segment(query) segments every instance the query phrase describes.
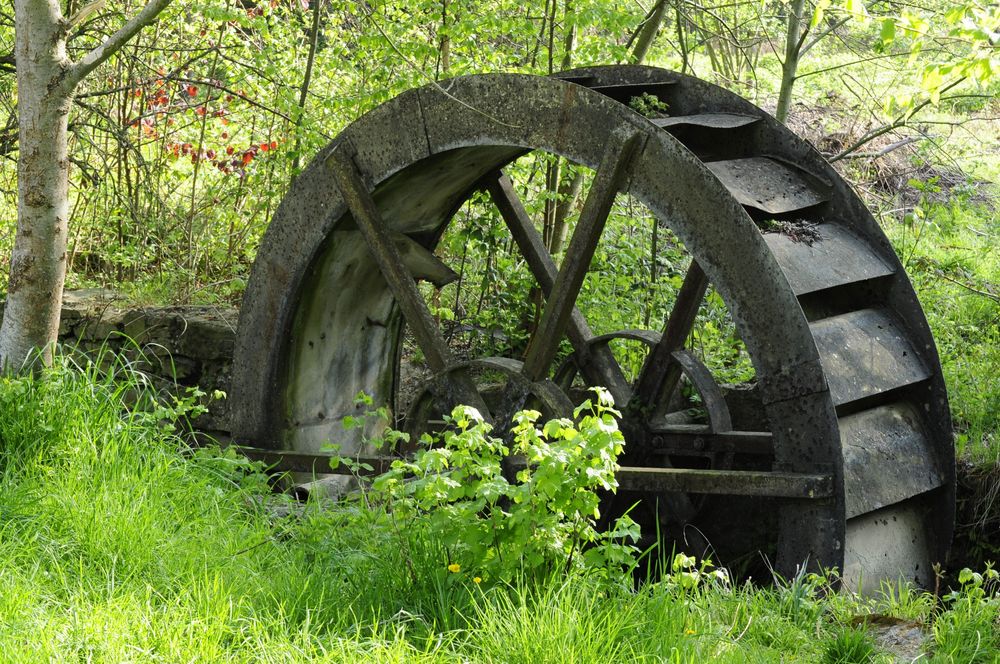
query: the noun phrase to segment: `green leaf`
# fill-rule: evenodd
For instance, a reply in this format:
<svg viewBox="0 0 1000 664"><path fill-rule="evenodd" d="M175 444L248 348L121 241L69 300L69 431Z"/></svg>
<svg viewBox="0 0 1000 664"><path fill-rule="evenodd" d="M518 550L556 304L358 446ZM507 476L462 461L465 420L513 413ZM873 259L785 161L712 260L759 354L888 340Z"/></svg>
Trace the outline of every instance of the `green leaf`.
<svg viewBox="0 0 1000 664"><path fill-rule="evenodd" d="M822 21L825 15L825 11L829 8L832 3L832 0L819 0L816 5L810 24L810 29L815 29Z"/></svg>
<svg viewBox="0 0 1000 664"><path fill-rule="evenodd" d="M951 25L956 25L965 17L969 9L966 5L959 4L946 11L944 17L946 22Z"/></svg>
<svg viewBox="0 0 1000 664"><path fill-rule="evenodd" d="M550 420L543 426L543 434L546 438L553 439L558 438L563 428L561 422L558 420Z"/></svg>
<svg viewBox="0 0 1000 664"><path fill-rule="evenodd" d="M891 18L883 19L881 26L880 39L881 46L884 48L889 46L894 41L896 33L896 25L895 20Z"/></svg>
<svg viewBox="0 0 1000 664"><path fill-rule="evenodd" d="M846 10L864 26L868 23L870 19L867 8L862 0L846 0L845 6Z"/></svg>

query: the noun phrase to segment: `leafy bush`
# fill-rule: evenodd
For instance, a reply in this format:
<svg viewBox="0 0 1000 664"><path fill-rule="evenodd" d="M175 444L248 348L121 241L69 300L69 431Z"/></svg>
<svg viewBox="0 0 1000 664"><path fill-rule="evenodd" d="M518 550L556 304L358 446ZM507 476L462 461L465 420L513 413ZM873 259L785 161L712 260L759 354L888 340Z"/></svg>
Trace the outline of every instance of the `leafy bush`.
<svg viewBox="0 0 1000 664"><path fill-rule="evenodd" d="M967 568L961 571L958 578L961 588L945 596L945 600L949 610L937 618L934 626L934 638L936 647L934 661L974 663L995 663L1000 652L1000 573L988 565L983 573L975 572Z"/></svg>
<svg viewBox="0 0 1000 664"><path fill-rule="evenodd" d="M510 443L491 435L491 427L475 409L459 405L446 420L451 426L438 440L425 435L413 460L396 460L391 470L375 480L369 498L385 502L409 543L416 539L435 543L440 549L439 573L470 575L474 582L508 582L517 575L537 578L562 570L606 571L634 565L639 528L628 516L621 517L609 531L599 532L595 527L599 514L600 492L616 490L617 457L623 448L623 438L618 429L609 393L596 389L596 401L586 400L574 413L578 423L565 419L552 420L539 427L537 410L516 413ZM514 473L505 459L512 454L522 456L527 465Z"/></svg>

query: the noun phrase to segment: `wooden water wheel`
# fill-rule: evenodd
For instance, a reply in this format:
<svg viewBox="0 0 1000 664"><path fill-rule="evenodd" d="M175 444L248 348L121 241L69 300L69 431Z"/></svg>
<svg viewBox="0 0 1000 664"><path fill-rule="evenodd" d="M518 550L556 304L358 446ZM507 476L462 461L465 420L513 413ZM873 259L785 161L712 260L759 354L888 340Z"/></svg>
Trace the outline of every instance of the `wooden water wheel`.
<svg viewBox="0 0 1000 664"><path fill-rule="evenodd" d="M682 529L692 525L727 558L758 549L774 551L779 572L790 573L802 563L840 568L849 587L876 587L880 579L908 579L927 586L952 537L954 496L954 460L947 400L932 336L904 270L870 212L832 168L808 145L751 103L703 81L653 67L617 66L576 70L549 78L520 75L469 76L407 92L358 119L314 159L288 192L264 237L245 296L237 339L231 397L237 441L278 451L288 467L307 467L328 441L352 442L341 421L356 412L354 396L364 390L379 403L394 405L404 327L411 334L433 374L417 419L460 402L478 406L498 422L529 399L541 399L554 410L564 407L575 384L606 385L622 409L627 452L620 478L623 492L670 506L667 520ZM432 252L458 208L477 191L487 191L545 297L543 312L524 355L505 358L456 359L414 282L418 278L446 284L452 273ZM595 335L575 304L616 195L623 192L638 200L683 243L691 258L668 319L645 329ZM503 168L534 150L549 152L596 171L561 264L550 255ZM755 380L741 390L720 383L685 343L708 287L722 298L753 365ZM616 339L633 339L649 350L636 378L628 380L608 346ZM670 416L681 384L697 395L704 417L693 423ZM474 373L484 367L508 376L502 399L484 395ZM628 106L644 94L666 104L670 115L650 120ZM758 417L740 415L734 400L750 393ZM568 338L573 355L556 363L557 349ZM792 231L761 234L766 222ZM795 228L809 229L811 241L796 237Z"/></svg>

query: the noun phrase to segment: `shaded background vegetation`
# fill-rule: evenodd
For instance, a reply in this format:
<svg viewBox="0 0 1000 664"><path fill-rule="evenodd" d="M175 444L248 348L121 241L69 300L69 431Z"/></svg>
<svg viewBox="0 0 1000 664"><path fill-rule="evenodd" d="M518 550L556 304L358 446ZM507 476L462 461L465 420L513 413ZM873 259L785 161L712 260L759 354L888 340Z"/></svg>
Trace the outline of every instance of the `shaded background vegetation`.
<svg viewBox="0 0 1000 664"><path fill-rule="evenodd" d="M663 19L644 61L705 77L774 110L782 83L789 18L799 11L810 30L803 43L788 122L841 167L880 219L914 280L936 334L953 401L959 449L977 459L996 460L1000 387L994 377L1000 364L1000 270L995 253L998 225L995 199L998 85L988 47L984 74L982 40L969 26L996 30L996 9L940 3L805 3L603 0L402 0L397 2L332 0L231 0L224 2L177 2L83 84L71 113L71 172L70 287L111 286L137 302L239 302L260 236L289 183L314 153L352 119L406 89L459 74L501 71L548 73L572 66L624 62L632 58L645 21ZM525 338L524 320L532 318L529 276L503 235L494 213L472 204L461 215L440 250L465 269L464 287L431 294L437 313L476 344L515 347ZM670 238L654 238L649 216L626 205L619 206L610 231L613 250L599 254L584 292L589 315L598 333L660 320L684 268L667 253L651 259L650 243L670 247ZM0 274L5 280L15 218L16 104L14 73L11 4L0 7L0 215ZM555 181L566 191L574 170L529 157L514 170L521 187L533 191L531 212L549 224L556 210ZM738 378L748 370L718 304L704 313L693 342L707 345L714 369ZM135 3L113 0L72 28L71 53L88 50L136 10Z"/></svg>

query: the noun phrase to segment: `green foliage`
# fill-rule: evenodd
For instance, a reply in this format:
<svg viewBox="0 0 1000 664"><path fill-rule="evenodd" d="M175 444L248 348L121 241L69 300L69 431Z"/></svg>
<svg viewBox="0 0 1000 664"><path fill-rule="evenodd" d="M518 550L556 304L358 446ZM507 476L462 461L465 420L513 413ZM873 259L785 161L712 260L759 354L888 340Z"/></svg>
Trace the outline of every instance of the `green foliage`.
<svg viewBox="0 0 1000 664"><path fill-rule="evenodd" d="M996 662L1000 652L1000 573L988 566L982 574L966 568L959 573L960 588L945 597L949 610L936 621L934 627L935 654L933 662L966 662L970 664Z"/></svg>
<svg viewBox="0 0 1000 664"><path fill-rule="evenodd" d="M629 101L629 107L648 118L653 118L664 117L669 110L669 105L650 93L643 93L640 95L632 97Z"/></svg>
<svg viewBox="0 0 1000 664"><path fill-rule="evenodd" d="M563 59L562 25L577 29L576 63L595 64L622 60L629 31L643 18L641 8L596 1L576 2L570 16L557 11L558 29L543 6L505 0L474 0L450 3L443 13L441 0L357 3L353 0L285 1L232 4L213 2L173 3L155 27L141 33L95 72L79 91L70 119L72 163L71 285L116 285L126 279L137 297L157 297L175 301L236 300L242 292L258 242L289 183L317 151L353 119L404 90L451 76L498 71L551 72ZM116 0L72 34L68 54L76 59L111 35L135 8ZM16 152L16 96L12 64L0 67L0 106L6 125L15 129L0 136L0 154L11 157ZM0 173L6 200L4 221L13 223L14 159L7 159ZM313 11L318 3L322 11L308 90L303 91L310 54ZM13 52L12 21L0 22L2 53ZM0 234L0 248L10 245L10 234ZM441 58L445 39L448 44L447 63ZM554 29L552 42L538 36Z"/></svg>
<svg viewBox="0 0 1000 664"><path fill-rule="evenodd" d="M865 631L855 628L845 628L840 631L831 639L827 641L824 647L821 661L825 664L867 664L872 661L877 651L872 639Z"/></svg>
<svg viewBox="0 0 1000 664"><path fill-rule="evenodd" d="M948 6L934 15L907 8L902 11L898 20L886 19L882 24L879 46L883 51L892 44L897 34L896 24L910 38L910 62L913 63L923 50L932 47L935 37L950 44L949 56L946 60L934 59L923 67L920 84L921 92L934 106L940 102L942 94L966 79L977 86L989 85L1000 70L995 46L1000 30L1000 12L996 5L973 1ZM903 101L909 112L915 110L920 99L911 97ZM891 99L890 103L900 104L900 98Z"/></svg>
<svg viewBox="0 0 1000 664"><path fill-rule="evenodd" d="M936 181L916 181L912 182L921 195L901 222L887 222L886 229L915 287L934 334L948 388L955 428L958 455L978 463L996 463L1000 458L997 434L1000 429L1000 384L994 378L1000 367L1000 328L998 324L997 277L1000 273L1000 257L996 253L993 239L1000 230L995 212L990 205L968 201L959 193L946 203L941 202L940 186Z"/></svg>
<svg viewBox="0 0 1000 664"><path fill-rule="evenodd" d="M656 583L669 590L686 594L691 594L707 587L726 587L730 580L727 572L722 569L714 569L711 560L704 558L699 561L697 558L681 553L676 553L672 559L669 572L665 574Z"/></svg>
<svg viewBox="0 0 1000 664"><path fill-rule="evenodd" d="M479 628L470 631L469 650L474 660L487 661L522 662L529 664L635 660L638 630L649 618L642 613L643 604L608 591L604 586L576 577L559 582L552 581L543 584L536 590L522 583L515 586L512 592L494 592L475 604L475 623ZM675 608L657 616L672 629L662 631L664 638L674 642L683 629L683 616Z"/></svg>
<svg viewBox="0 0 1000 664"><path fill-rule="evenodd" d="M411 461L395 461L390 471L376 478L367 499L386 503L402 533L429 540L440 547L439 575L456 574L491 584L510 582L519 573L535 579L560 571L605 571L634 566L636 549L629 543L639 540L638 526L626 516L619 519L611 530L599 532L595 527L599 514L600 491L615 491L617 459L623 445L608 395L598 389L596 402L587 401L574 412L579 421L553 420L538 427L536 410L516 413L510 444L490 435L491 428L474 408L459 406L446 419L450 426L437 441L428 435ZM508 481L511 472L504 459L512 454L523 458L527 465L516 473L516 481Z"/></svg>

